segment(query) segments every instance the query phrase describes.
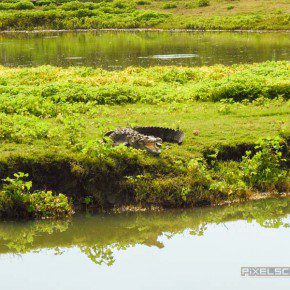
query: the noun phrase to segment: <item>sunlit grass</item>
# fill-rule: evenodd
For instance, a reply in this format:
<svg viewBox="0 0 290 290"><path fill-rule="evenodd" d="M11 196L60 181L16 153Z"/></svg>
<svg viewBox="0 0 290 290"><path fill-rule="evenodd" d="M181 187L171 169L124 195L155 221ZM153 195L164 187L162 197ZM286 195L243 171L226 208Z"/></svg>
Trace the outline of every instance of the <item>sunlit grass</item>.
<svg viewBox="0 0 290 290"><path fill-rule="evenodd" d="M0 175L3 179L15 172L28 172L37 188L52 188L69 195L81 203L87 195L92 196L95 206L105 206L109 203L142 203L147 202L164 206L190 206L251 197L253 192L259 189L282 192L288 190L289 153L286 148L290 138L289 62L266 62L261 64L188 68L174 67L128 68L122 71L110 71L82 67L60 68L48 66L33 68L10 68L0 67ZM186 137L182 146L164 142L161 156L153 156L143 151L125 147L113 147L102 139L106 132L115 128L129 126L160 126L183 130ZM254 155L257 141L270 137L263 145L263 155ZM250 178L248 172L253 169L264 178L260 183ZM270 185L266 182L269 176L274 181ZM245 159L243 172L240 161ZM275 160L275 164L269 164L268 160ZM249 155L245 155L247 150L253 150ZM271 146L277 148L272 153Z"/></svg>
<svg viewBox="0 0 290 290"><path fill-rule="evenodd" d="M87 1L36 1L33 5L31 1L0 2L0 30L22 30L45 29L80 29L103 28L178 28L201 29L266 29L270 30L281 29L289 29L289 7L283 0L275 1L271 1L261 0L257 1L249 0L235 1L217 0L197 0L191 1L187 0L177 1L137 1L115 0L111 2Z"/></svg>

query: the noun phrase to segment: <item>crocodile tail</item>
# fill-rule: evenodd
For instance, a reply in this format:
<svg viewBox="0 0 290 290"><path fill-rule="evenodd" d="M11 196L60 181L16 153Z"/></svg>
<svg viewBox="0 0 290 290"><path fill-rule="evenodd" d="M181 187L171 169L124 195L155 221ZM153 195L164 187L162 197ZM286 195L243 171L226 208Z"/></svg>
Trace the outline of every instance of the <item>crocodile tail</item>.
<svg viewBox="0 0 290 290"><path fill-rule="evenodd" d="M146 135L150 135L152 136L161 138L163 141L167 142L171 142L175 143L182 144L182 143L184 139L184 133L180 130L176 130L168 128L160 127L133 127L133 129L142 134Z"/></svg>
<svg viewBox="0 0 290 290"><path fill-rule="evenodd" d="M104 137L108 137L115 131L113 130L111 131L110 131L106 133L105 133Z"/></svg>
<svg viewBox="0 0 290 290"><path fill-rule="evenodd" d="M111 131L110 131L104 134L103 137L103 142L107 143L107 141L105 137L110 137L110 135L115 131L113 130Z"/></svg>

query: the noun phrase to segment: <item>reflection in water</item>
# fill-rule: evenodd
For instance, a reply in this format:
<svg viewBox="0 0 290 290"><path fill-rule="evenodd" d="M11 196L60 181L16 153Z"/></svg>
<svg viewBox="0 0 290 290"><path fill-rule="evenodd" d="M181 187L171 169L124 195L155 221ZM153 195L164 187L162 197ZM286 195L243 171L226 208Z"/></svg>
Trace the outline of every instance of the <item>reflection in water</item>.
<svg viewBox="0 0 290 290"><path fill-rule="evenodd" d="M164 60L171 59L176 59L189 58L198 57L198 55L196 54L170 54L168 55L156 55L145 57L138 57L141 58L145 58L162 59L166 59Z"/></svg>
<svg viewBox="0 0 290 290"><path fill-rule="evenodd" d="M69 60L79 60L84 58L85 57L72 56L71 57L67 57L64 59Z"/></svg>
<svg viewBox="0 0 290 290"><path fill-rule="evenodd" d="M290 212L290 199L280 199L276 200L267 200L223 207L197 209L191 210L176 210L160 212L113 214L90 216L79 216L70 221L41 221L19 222L0 222L0 254L12 253L21 254L44 249L53 249L57 255L69 248L77 247L92 261L97 264L112 265L115 261L114 250L125 250L140 244L150 247L163 248L164 244L161 237L169 238L187 232L191 235L205 236L208 225L213 224L218 224L232 221L245 220L249 222L255 221L262 227L271 228L290 227L285 218Z"/></svg>
<svg viewBox="0 0 290 290"><path fill-rule="evenodd" d="M147 31L137 32L123 32L110 31L106 32L66 32L13 34L0 34L0 65L11 66L33 66L46 64L60 66L80 65L106 68L111 69L120 69L130 66L178 65L193 66L220 64L230 65L234 63L245 63L260 62L270 60L288 60L290 55L290 39L288 33L256 33L210 32L152 32Z"/></svg>

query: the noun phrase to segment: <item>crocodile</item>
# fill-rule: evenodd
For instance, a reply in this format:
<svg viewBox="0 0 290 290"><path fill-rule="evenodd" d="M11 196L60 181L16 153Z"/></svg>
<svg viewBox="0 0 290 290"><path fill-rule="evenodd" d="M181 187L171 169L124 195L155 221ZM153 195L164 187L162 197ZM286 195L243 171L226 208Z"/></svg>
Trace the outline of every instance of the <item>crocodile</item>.
<svg viewBox="0 0 290 290"><path fill-rule="evenodd" d="M116 146L122 144L126 146L130 146L136 149L146 150L148 152L154 154L160 154L161 152L160 147L162 146L162 142L169 142L176 143L181 145L184 139L184 133L180 130L174 130L169 128L157 127L128 127L126 128L117 128L116 130L110 131L105 134L105 137L108 137L113 140L113 146Z"/></svg>

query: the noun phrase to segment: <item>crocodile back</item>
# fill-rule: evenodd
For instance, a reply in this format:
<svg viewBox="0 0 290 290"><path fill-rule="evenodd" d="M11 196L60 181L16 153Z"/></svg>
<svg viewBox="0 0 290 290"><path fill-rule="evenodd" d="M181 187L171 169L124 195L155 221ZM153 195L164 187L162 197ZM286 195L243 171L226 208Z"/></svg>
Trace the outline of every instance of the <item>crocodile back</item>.
<svg viewBox="0 0 290 290"><path fill-rule="evenodd" d="M178 143L179 145L182 144L182 143L184 139L184 133L180 130L176 130L168 128L160 127L133 127L133 129L142 134L161 138L163 141L168 142Z"/></svg>

